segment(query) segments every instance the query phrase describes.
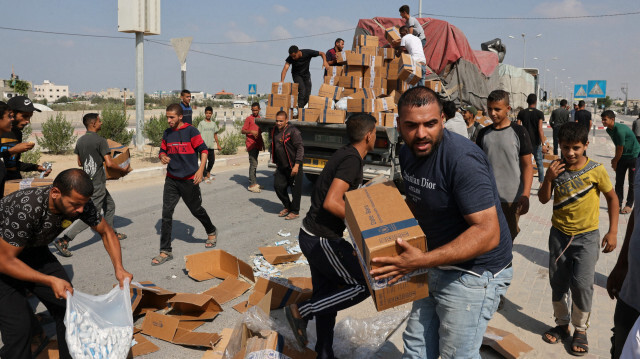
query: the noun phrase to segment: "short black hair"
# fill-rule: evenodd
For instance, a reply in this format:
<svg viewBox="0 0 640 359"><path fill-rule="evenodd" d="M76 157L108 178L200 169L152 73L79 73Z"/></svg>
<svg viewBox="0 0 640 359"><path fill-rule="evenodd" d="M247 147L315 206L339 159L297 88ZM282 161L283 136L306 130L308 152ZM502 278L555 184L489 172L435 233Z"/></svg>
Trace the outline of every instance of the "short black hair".
<svg viewBox="0 0 640 359"><path fill-rule="evenodd" d="M443 105L441 100L435 92L429 88L422 86L416 86L404 92L401 96L398 102L398 114L400 114L408 107L420 107L435 103L437 104L440 112L443 110Z"/></svg>
<svg viewBox="0 0 640 359"><path fill-rule="evenodd" d="M337 38L334 43L334 45L338 44L339 42L344 41L342 38Z"/></svg>
<svg viewBox="0 0 640 359"><path fill-rule="evenodd" d="M213 112L213 108L211 106L207 106L204 111L206 112L208 111Z"/></svg>
<svg viewBox="0 0 640 359"><path fill-rule="evenodd" d="M605 117L610 118L615 120L616 117L614 112L611 110L606 110L601 113L601 117Z"/></svg>
<svg viewBox="0 0 640 359"><path fill-rule="evenodd" d="M291 45L293 46L290 46L288 51L289 55L291 55L298 52L299 50L299 48L295 45Z"/></svg>
<svg viewBox="0 0 640 359"><path fill-rule="evenodd" d="M253 102L251 105L251 107L256 107L260 108L260 106L259 102Z"/></svg>
<svg viewBox="0 0 640 359"><path fill-rule="evenodd" d="M63 196L70 196L73 190L84 197L91 197L94 191L93 183L90 177L84 170L76 168L72 168L63 171L55 177L52 186L60 190Z"/></svg>
<svg viewBox="0 0 640 359"><path fill-rule="evenodd" d="M10 111L10 109L7 103L0 101L0 118L1 120L5 113L5 112Z"/></svg>
<svg viewBox="0 0 640 359"><path fill-rule="evenodd" d="M584 100L580 100L578 103L578 107L583 107L585 106L585 102Z"/></svg>
<svg viewBox="0 0 640 359"><path fill-rule="evenodd" d="M537 103L537 95L532 93L527 96L527 100L526 100L528 105L532 105Z"/></svg>
<svg viewBox="0 0 640 359"><path fill-rule="evenodd" d="M183 96L185 94L191 94L191 92L189 90L185 89L184 89L180 92L180 96Z"/></svg>
<svg viewBox="0 0 640 359"><path fill-rule="evenodd" d="M487 99L487 103L502 101L504 101L506 105L509 105L510 103L509 97L509 93L503 90L493 90L489 95Z"/></svg>
<svg viewBox="0 0 640 359"><path fill-rule="evenodd" d="M183 111L182 106L179 105L181 104L173 103L175 104L171 104L166 108L166 112L173 112L179 116L183 115Z"/></svg>
<svg viewBox="0 0 640 359"><path fill-rule="evenodd" d="M288 116L287 112L286 112L282 110L281 110L276 113L276 118L280 116L284 116L286 120L288 117Z"/></svg>
<svg viewBox="0 0 640 359"><path fill-rule="evenodd" d="M442 110L444 113L447 119L450 119L454 117L457 111L457 107L453 101L444 101Z"/></svg>
<svg viewBox="0 0 640 359"><path fill-rule="evenodd" d="M85 127L86 128L87 128L96 121L99 116L99 114L97 113L88 113L83 116L83 120L82 120Z"/></svg>
<svg viewBox="0 0 640 359"><path fill-rule="evenodd" d="M401 13L403 12L409 14L410 14L410 7L407 5L403 5L399 8L399 12Z"/></svg>
<svg viewBox="0 0 640 359"><path fill-rule="evenodd" d="M560 106L563 107L567 105L567 101L566 99L562 99L560 102Z"/></svg>
<svg viewBox="0 0 640 359"><path fill-rule="evenodd" d="M399 28L399 32L404 32L405 30L408 34L409 30L409 27L406 25L404 25Z"/></svg>
<svg viewBox="0 0 640 359"><path fill-rule="evenodd" d="M351 144L354 144L360 142L365 138L366 134L370 132L375 129L377 121L373 116L367 113L355 113L348 118L346 122L347 132L348 137Z"/></svg>
<svg viewBox="0 0 640 359"><path fill-rule="evenodd" d="M566 143L575 143L580 142L583 144L587 144L588 140L588 135L589 129L586 127L576 122L568 122L561 126L558 132L558 139L559 143L565 142Z"/></svg>

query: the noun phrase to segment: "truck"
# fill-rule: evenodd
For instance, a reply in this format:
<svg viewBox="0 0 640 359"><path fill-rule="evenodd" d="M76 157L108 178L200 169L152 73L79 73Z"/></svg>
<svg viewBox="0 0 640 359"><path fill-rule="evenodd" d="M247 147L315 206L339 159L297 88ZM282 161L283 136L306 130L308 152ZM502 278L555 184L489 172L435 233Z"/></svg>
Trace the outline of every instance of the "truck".
<svg viewBox="0 0 640 359"><path fill-rule="evenodd" d="M472 50L462 32L456 27L445 21L431 18L419 18L427 38L427 44L424 48L425 56L427 60L426 80L440 80L443 85L440 94L444 99L453 101L460 106L474 106L486 114L486 98L493 89L503 89L511 94L511 105L513 109L526 108L526 98L529 94L538 92L538 69L521 69L514 66L501 63L506 51L499 38L482 44L483 50ZM336 150L348 143L345 124L326 124L311 122L291 121L300 130L305 148L304 163L304 170L306 178L314 182L327 161ZM377 139L374 149L364 159L364 179L368 180L380 175L392 180L402 189L398 155L402 142L396 127L376 126ZM380 47L390 47L385 37L385 29L403 25L404 19L377 17L372 19L360 19L355 31L353 44L355 49L356 37L363 35L377 36ZM276 120L260 118L255 121L263 132L270 134ZM266 108L266 100L263 100L262 109ZM269 166L276 167L271 161Z"/></svg>

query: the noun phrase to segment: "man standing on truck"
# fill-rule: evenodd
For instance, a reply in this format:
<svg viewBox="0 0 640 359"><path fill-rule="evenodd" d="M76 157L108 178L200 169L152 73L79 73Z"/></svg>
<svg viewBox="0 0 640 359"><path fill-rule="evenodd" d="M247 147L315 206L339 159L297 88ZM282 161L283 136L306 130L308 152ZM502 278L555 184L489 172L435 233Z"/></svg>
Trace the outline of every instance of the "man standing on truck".
<svg viewBox="0 0 640 359"><path fill-rule="evenodd" d="M343 51L344 47L344 40L340 38L337 38L334 43L334 47L330 49L326 52L326 59L328 64L334 67L337 63L337 55L336 57L337 52L339 52ZM327 69L325 69L325 71L324 75L327 76Z"/></svg>
<svg viewBox="0 0 640 359"><path fill-rule="evenodd" d="M411 56L412 60L421 66L422 71L422 75L419 82L418 82L417 86L424 86L425 81L426 67L426 59L424 54L424 50L418 37L415 36L409 33L409 27L405 26L401 26L400 31L401 39L399 45L396 49L397 53L408 52Z"/></svg>
<svg viewBox="0 0 640 359"><path fill-rule="evenodd" d="M287 220L292 220L298 218L299 214L303 179L303 165L304 149L300 132L295 126L289 125L288 114L284 111L279 111L276 115L275 125L271 133L271 156L272 162L276 164L277 168L274 175L274 189L278 197L284 206L283 210L279 212L279 217L283 217ZM288 193L288 187L291 187L292 196L290 200Z"/></svg>
<svg viewBox="0 0 640 359"><path fill-rule="evenodd" d="M260 106L258 102L254 102L251 106L251 110L252 114L246 118L243 126L241 130L242 134L246 135L245 143L247 152L249 156L249 161L250 165L249 170L249 182L248 190L255 193L260 193L262 186L258 185L256 175L259 152L264 149L264 144L259 126L255 123L255 119L259 118Z"/></svg>
<svg viewBox="0 0 640 359"><path fill-rule="evenodd" d="M405 21L405 25L410 29L409 33L416 36L420 39L423 48L426 44L426 37L424 33L424 30L422 26L415 17L410 16L410 9L408 5L404 5L399 8L400 15Z"/></svg>
<svg viewBox="0 0 640 359"><path fill-rule="evenodd" d="M311 59L318 56L322 57L323 61L323 65L326 69L329 67L325 53L320 51L305 49L300 49L294 45L289 48L289 56L285 59L285 63L281 75L281 82L284 82L289 67L292 66L292 71L291 71L293 82L298 84L298 107L303 108L308 102L312 87L311 76L309 69Z"/></svg>

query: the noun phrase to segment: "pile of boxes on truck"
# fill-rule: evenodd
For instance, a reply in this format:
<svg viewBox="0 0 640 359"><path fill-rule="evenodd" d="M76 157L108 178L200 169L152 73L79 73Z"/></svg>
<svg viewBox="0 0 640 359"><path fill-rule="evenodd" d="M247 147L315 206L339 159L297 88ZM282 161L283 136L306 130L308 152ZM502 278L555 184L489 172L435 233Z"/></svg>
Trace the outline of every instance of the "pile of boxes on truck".
<svg viewBox="0 0 640 359"><path fill-rule="evenodd" d="M372 114L377 120L379 126L393 127L397 113L397 103L401 94L422 79L421 67L414 62L408 54L395 55L395 49L378 47L379 43L377 36L360 35L355 37L352 51L344 51L336 53L337 65L329 67L317 95L311 95L307 107L298 109L298 120L306 122L331 123L344 123L348 112L363 112ZM275 114L282 109L290 114L297 105L297 84L280 82L272 84L272 92L269 96L265 118L275 119ZM442 84L438 81L428 81L424 84L438 92L442 90ZM397 29L393 28L387 32L387 39L399 38ZM336 102L346 97L346 108L336 109Z"/></svg>

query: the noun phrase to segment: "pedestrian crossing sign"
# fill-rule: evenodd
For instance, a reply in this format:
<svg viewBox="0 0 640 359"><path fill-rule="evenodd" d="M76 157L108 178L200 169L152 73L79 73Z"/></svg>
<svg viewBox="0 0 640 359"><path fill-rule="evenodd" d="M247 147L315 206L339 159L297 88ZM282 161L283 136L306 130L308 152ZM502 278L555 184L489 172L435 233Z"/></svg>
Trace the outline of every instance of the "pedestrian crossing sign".
<svg viewBox="0 0 640 359"><path fill-rule="evenodd" d="M248 87L248 94L251 95L256 95L257 93L257 85L255 84L249 84Z"/></svg>
<svg viewBox="0 0 640 359"><path fill-rule="evenodd" d="M574 87L574 95L573 97L577 99L586 98L587 96L587 84L575 84Z"/></svg>
<svg viewBox="0 0 640 359"><path fill-rule="evenodd" d="M589 80L587 86L587 97L590 98L605 98L606 96L606 81L604 80Z"/></svg>

